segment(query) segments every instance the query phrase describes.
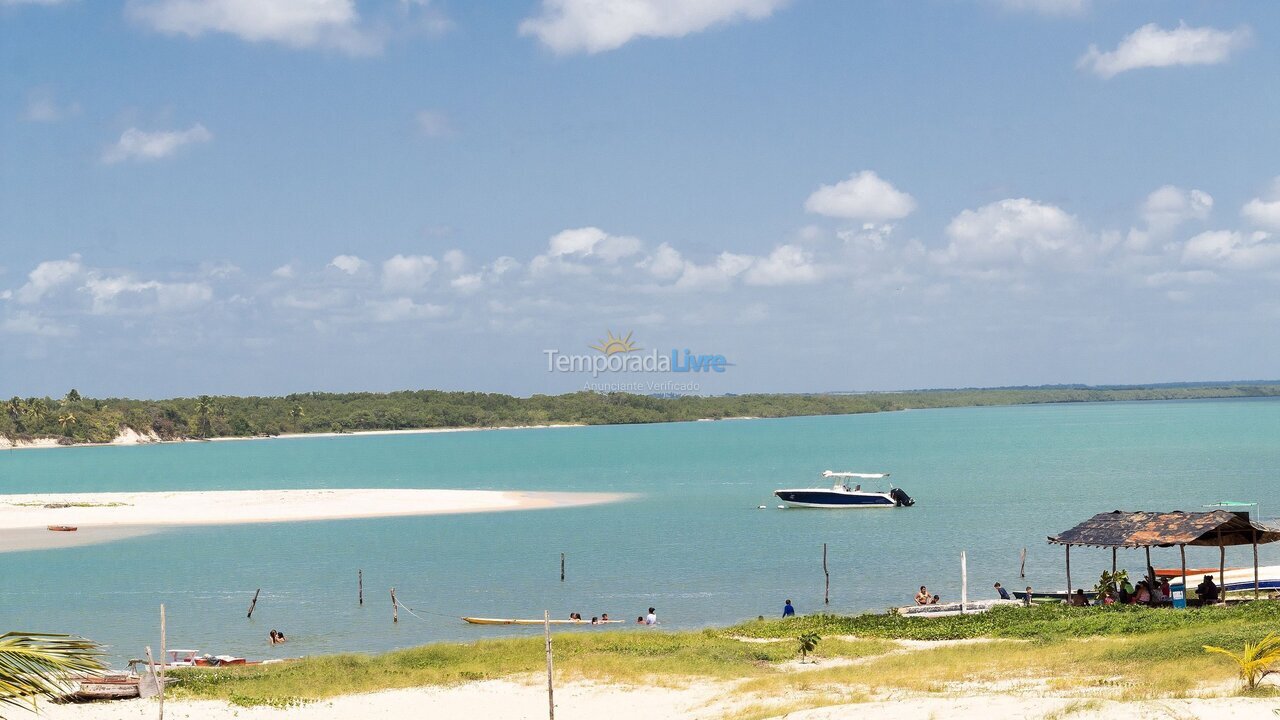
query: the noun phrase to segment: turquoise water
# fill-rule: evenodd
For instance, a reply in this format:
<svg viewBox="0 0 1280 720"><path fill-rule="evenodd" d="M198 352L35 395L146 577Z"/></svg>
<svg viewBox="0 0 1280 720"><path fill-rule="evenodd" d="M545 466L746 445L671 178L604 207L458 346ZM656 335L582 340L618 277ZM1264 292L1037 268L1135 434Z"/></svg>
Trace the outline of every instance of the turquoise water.
<svg viewBox="0 0 1280 720"><path fill-rule="evenodd" d="M831 610L854 611L907 603L921 583L950 600L960 597L959 553L968 551L971 597L989 597L992 583L1062 589L1062 551L1044 539L1097 512L1118 509L1188 509L1223 499L1259 501L1265 516L1280 508L1273 486L1280 463L1280 400L1233 400L955 409L816 418L163 445L0 452L0 492L234 489L342 487L407 487L635 492L636 500L596 507L473 515L191 528L82 548L0 554L0 628L74 632L108 643L115 658L138 657L144 645L158 646L158 605L167 605L169 645L259 658L352 650L376 651L434 641L521 633L520 629L467 627L456 616L566 616L571 611L633 619L652 604L668 628L697 627L780 613L783 599L792 598L801 613L822 608L821 544L830 544ZM773 488L816 485L821 470L892 471L894 480L918 500L914 508L882 511L776 510ZM1073 575L1081 586L1111 561L1108 552L1083 550L1073 554ZM403 613L393 626L388 589L423 618ZM271 627L288 633L291 644L274 650L265 641ZM1216 550L1188 552L1191 564L1216 564ZM1177 550L1156 550L1156 566L1177 566ZM356 605L356 569L364 571L365 605ZM263 588L253 620L244 618L253 590ZM1140 551L1121 553L1122 565L1141 567ZM1280 563L1280 548L1263 547L1263 563ZM1228 552L1228 563L1248 564L1248 549ZM1018 554L1027 547L1027 579L1018 578ZM567 581L559 581L559 553L567 553Z"/></svg>

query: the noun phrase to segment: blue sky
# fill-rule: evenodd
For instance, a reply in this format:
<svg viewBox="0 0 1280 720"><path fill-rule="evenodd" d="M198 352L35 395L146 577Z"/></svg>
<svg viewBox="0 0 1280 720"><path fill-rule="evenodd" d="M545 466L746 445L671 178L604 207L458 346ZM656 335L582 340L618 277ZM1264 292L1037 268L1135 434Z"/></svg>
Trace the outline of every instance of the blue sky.
<svg viewBox="0 0 1280 720"><path fill-rule="evenodd" d="M725 355L732 368L692 378L702 393L1274 378L1280 306L1279 7L1266 3L1087 0L951 0L853 3L810 0L527 0L500 2L302 0L0 0L0 394L176 395L438 387L528 394L582 389L589 376L547 372L544 349L584 354L608 332L631 333L641 348ZM642 379L619 373L595 382Z"/></svg>

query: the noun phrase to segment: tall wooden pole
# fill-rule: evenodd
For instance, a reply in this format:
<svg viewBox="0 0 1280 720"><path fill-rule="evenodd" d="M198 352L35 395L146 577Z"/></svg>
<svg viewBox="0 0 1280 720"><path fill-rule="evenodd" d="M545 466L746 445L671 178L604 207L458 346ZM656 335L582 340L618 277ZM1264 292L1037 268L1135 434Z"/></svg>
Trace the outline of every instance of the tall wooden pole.
<svg viewBox="0 0 1280 720"><path fill-rule="evenodd" d="M1225 566L1225 547L1222 543L1222 537L1221 530L1217 530L1217 536L1220 552L1219 594L1219 598L1222 604L1226 604Z"/></svg>
<svg viewBox="0 0 1280 720"><path fill-rule="evenodd" d="M1145 552L1146 568L1144 569L1144 573L1153 583L1155 579L1150 555L1150 546L1145 546Z"/></svg>
<svg viewBox="0 0 1280 720"><path fill-rule="evenodd" d="M1071 544L1065 545L1066 551L1066 570L1067 592L1067 598L1069 602L1072 597L1072 588L1070 564L1070 554Z"/></svg>
<svg viewBox="0 0 1280 720"><path fill-rule="evenodd" d="M165 604L160 604L160 648L161 662L159 672L158 684L159 706L159 719L164 720L164 688L165 666L167 662L166 635L166 625Z"/></svg>
<svg viewBox="0 0 1280 720"><path fill-rule="evenodd" d="M358 569L358 604L362 606L363 604L363 588L362 573L362 569Z"/></svg>
<svg viewBox="0 0 1280 720"><path fill-rule="evenodd" d="M829 575L827 559L827 550L828 546L826 542L823 545L823 568L825 580L824 601L824 605L829 605Z"/></svg>
<svg viewBox="0 0 1280 720"><path fill-rule="evenodd" d="M1113 576L1117 573L1117 548L1113 546L1112 551L1112 569L1111 571Z"/></svg>
<svg viewBox="0 0 1280 720"><path fill-rule="evenodd" d="M395 592L395 588L391 588L390 593L391 598L393 606L393 623L398 623L398 604Z"/></svg>
<svg viewBox="0 0 1280 720"><path fill-rule="evenodd" d="M1184 601L1184 605L1189 599L1189 591L1186 567L1185 548L1185 544L1179 545L1181 564L1181 569Z"/></svg>
<svg viewBox="0 0 1280 720"><path fill-rule="evenodd" d="M967 552L962 550L961 557L961 571L962 575L961 598L960 611L962 615L965 611L965 607L967 602Z"/></svg>
<svg viewBox="0 0 1280 720"><path fill-rule="evenodd" d="M256 603L258 599L260 592L260 587L255 592L255 594L248 609L247 618L251 619L253 611L256 607Z"/></svg>
<svg viewBox="0 0 1280 720"><path fill-rule="evenodd" d="M563 582L565 581L565 553L562 552L560 555L560 581Z"/></svg>
<svg viewBox="0 0 1280 720"><path fill-rule="evenodd" d="M1021 551L1020 556L1020 578L1025 578L1025 565L1027 550L1024 546Z"/></svg>
<svg viewBox="0 0 1280 720"><path fill-rule="evenodd" d="M1254 573L1254 600L1258 600L1260 588L1259 577L1259 568L1258 551L1257 532L1255 528L1252 532L1252 542Z"/></svg>
<svg viewBox="0 0 1280 720"><path fill-rule="evenodd" d="M552 643L550 631L549 614L549 610L544 610L544 631L546 658L547 683L549 710L549 719L554 720L554 713L555 707L553 685L553 664Z"/></svg>

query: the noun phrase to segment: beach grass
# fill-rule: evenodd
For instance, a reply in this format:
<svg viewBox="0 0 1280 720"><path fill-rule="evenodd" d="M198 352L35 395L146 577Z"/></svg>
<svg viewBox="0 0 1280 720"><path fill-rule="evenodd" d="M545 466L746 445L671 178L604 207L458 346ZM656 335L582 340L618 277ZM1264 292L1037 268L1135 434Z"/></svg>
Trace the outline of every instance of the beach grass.
<svg viewBox="0 0 1280 720"><path fill-rule="evenodd" d="M781 620L754 621L724 629L683 632L623 631L555 634L554 646L557 677L630 685L682 685L695 680L726 681L739 701L732 717L748 720L810 707L868 701L892 695L959 695L984 692L1052 694L1086 703L1095 699L1124 701L1233 694L1235 667L1202 651L1205 644L1234 646L1262 637L1280 621L1280 603L1263 602L1240 606L1179 611L1129 607L1075 608L1048 605L1030 608L999 608L984 614L929 619L873 615L847 616L817 615ZM178 697L227 700L240 705L296 703L356 693L536 675L544 669L545 655L541 637L435 644L378 655L336 654L265 666L179 671ZM798 635L809 630L822 635L817 664L798 666Z"/></svg>

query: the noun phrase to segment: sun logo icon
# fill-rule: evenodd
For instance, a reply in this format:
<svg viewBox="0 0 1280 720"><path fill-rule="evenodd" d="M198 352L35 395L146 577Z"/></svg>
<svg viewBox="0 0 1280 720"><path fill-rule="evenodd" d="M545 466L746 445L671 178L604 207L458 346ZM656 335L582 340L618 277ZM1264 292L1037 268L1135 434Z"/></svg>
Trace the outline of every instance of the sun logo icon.
<svg viewBox="0 0 1280 720"><path fill-rule="evenodd" d="M611 331L607 331L607 337L598 344L589 346L591 348L599 351L608 357L617 354L634 352L641 349L632 342L632 332L628 332L625 337L615 337Z"/></svg>

